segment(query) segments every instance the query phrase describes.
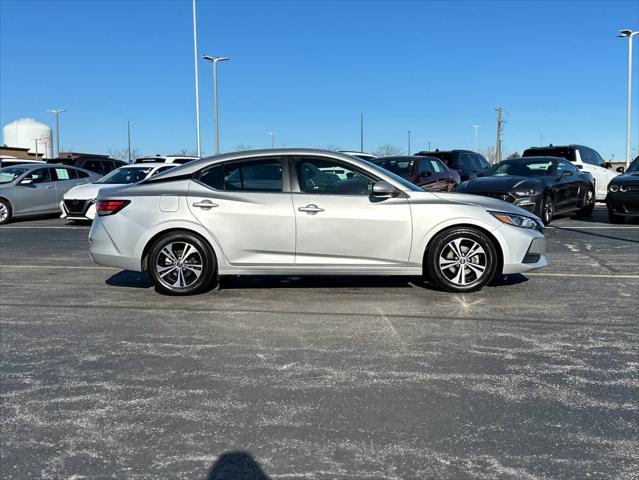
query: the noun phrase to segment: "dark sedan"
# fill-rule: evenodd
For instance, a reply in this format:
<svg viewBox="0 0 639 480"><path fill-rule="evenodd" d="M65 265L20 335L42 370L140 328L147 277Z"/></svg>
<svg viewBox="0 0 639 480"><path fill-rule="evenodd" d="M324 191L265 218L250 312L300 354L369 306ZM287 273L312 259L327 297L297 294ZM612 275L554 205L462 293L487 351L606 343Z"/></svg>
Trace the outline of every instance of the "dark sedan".
<svg viewBox="0 0 639 480"><path fill-rule="evenodd" d="M502 161L494 167L490 175L464 182L457 188L458 192L481 195L501 199L526 209L536 214L548 225L555 215L573 213L581 217L586 217L592 214L595 202L593 177L588 173L582 172L569 162L564 159L556 157L527 157Z"/></svg>
<svg viewBox="0 0 639 480"><path fill-rule="evenodd" d="M460 182L460 177L458 172L450 169L439 159L434 157L416 156L399 156L395 157L380 157L370 160L374 163L406 179L426 191L440 191L449 192L454 190Z"/></svg>
<svg viewBox="0 0 639 480"><path fill-rule="evenodd" d="M635 216L639 216L639 155L631 164L627 171L611 180L608 186L608 192L606 201L608 209L609 219L610 223L623 223L626 217Z"/></svg>

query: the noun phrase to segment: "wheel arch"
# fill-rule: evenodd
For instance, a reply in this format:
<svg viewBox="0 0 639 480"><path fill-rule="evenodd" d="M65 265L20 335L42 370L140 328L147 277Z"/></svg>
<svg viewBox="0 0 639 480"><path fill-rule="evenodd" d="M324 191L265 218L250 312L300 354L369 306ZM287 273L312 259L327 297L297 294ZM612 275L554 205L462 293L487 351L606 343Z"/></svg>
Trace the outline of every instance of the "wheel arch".
<svg viewBox="0 0 639 480"><path fill-rule="evenodd" d="M434 240L441 234L454 229L463 228L473 229L479 231L487 237L491 242L496 251L498 263L497 262L496 274L501 274L504 262L504 254L500 243L495 235L485 228L471 223L462 223L460 224L450 225L436 232L428 241L423 253L422 266L423 271L426 272L427 259L429 251L433 246Z"/></svg>
<svg viewBox="0 0 639 480"><path fill-rule="evenodd" d="M141 267L144 272L148 271L148 258L149 252L156 241L163 236L172 233L181 232L193 235L200 239L209 249L211 254L213 254L218 262L220 257L216 249L205 236L195 230L183 227L172 227L156 233L146 241L142 251L141 262ZM219 268L219 264L218 266L215 268Z"/></svg>

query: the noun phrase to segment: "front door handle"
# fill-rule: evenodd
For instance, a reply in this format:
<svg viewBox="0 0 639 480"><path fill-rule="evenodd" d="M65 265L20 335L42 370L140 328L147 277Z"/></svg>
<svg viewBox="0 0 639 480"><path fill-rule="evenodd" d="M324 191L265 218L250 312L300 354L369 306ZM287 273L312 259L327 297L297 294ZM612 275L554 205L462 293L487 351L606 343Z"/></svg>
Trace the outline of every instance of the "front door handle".
<svg viewBox="0 0 639 480"><path fill-rule="evenodd" d="M321 208L314 204L310 204L306 206L297 209L301 212L306 212L309 214L313 215L319 212L323 212L324 210L325 209Z"/></svg>
<svg viewBox="0 0 639 480"><path fill-rule="evenodd" d="M44 188L49 189L51 189L55 187L53 186L47 186Z"/></svg>
<svg viewBox="0 0 639 480"><path fill-rule="evenodd" d="M214 207L218 207L219 205L212 202L208 200L203 200L205 201L197 202L193 203L193 206L198 208L202 208L203 209L208 210Z"/></svg>

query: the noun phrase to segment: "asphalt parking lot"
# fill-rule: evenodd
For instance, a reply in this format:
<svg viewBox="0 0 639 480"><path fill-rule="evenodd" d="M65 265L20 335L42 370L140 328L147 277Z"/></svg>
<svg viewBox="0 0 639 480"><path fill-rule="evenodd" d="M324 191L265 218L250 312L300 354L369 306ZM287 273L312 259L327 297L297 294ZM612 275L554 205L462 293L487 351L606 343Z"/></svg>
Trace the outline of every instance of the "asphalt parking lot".
<svg viewBox="0 0 639 480"><path fill-rule="evenodd" d="M87 256L87 228L54 218L16 222L0 228L2 478L274 478L339 479L387 478L522 479L639 478L639 222L610 226L604 207L599 206L590 220L557 219L547 231L549 267L532 274L511 276L474 294L456 295L432 290L414 278L225 278L221 289L189 299L156 295L145 275L95 266Z"/></svg>

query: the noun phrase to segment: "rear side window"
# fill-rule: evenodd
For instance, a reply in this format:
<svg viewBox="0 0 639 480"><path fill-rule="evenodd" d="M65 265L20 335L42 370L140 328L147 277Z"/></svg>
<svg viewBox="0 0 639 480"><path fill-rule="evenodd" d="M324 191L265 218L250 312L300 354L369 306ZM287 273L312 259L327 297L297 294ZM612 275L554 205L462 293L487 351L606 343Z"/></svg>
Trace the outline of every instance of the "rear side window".
<svg viewBox="0 0 639 480"><path fill-rule="evenodd" d="M269 159L265 160L254 160L250 161L229 163L212 167L202 173L199 178L201 182L217 190L232 191L277 192L282 192L282 169L280 159Z"/></svg>
<svg viewBox="0 0 639 480"><path fill-rule="evenodd" d="M429 172L433 172L433 169L430 162L426 160L420 160L419 165L419 176L423 176Z"/></svg>
<svg viewBox="0 0 639 480"><path fill-rule="evenodd" d="M82 167L88 170L98 173L104 173L103 171L103 167L100 161L96 160L86 160L82 166Z"/></svg>
<svg viewBox="0 0 639 480"><path fill-rule="evenodd" d="M111 161L101 160L103 170L101 171L104 173L108 173L116 168L115 164Z"/></svg>
<svg viewBox="0 0 639 480"><path fill-rule="evenodd" d="M441 161L432 159L434 160L429 161L433 171L437 173L441 173L445 171L445 168Z"/></svg>
<svg viewBox="0 0 639 480"><path fill-rule="evenodd" d="M475 162L476 168L481 169L488 169L491 167L488 163L485 159L485 158L478 154L473 154L473 157Z"/></svg>
<svg viewBox="0 0 639 480"><path fill-rule="evenodd" d="M75 179L77 178L75 170L64 168L54 168L56 180L62 181Z"/></svg>
<svg viewBox="0 0 639 480"><path fill-rule="evenodd" d="M89 176L89 174L88 173L81 170L75 170L73 171L77 173L78 178L88 178Z"/></svg>

